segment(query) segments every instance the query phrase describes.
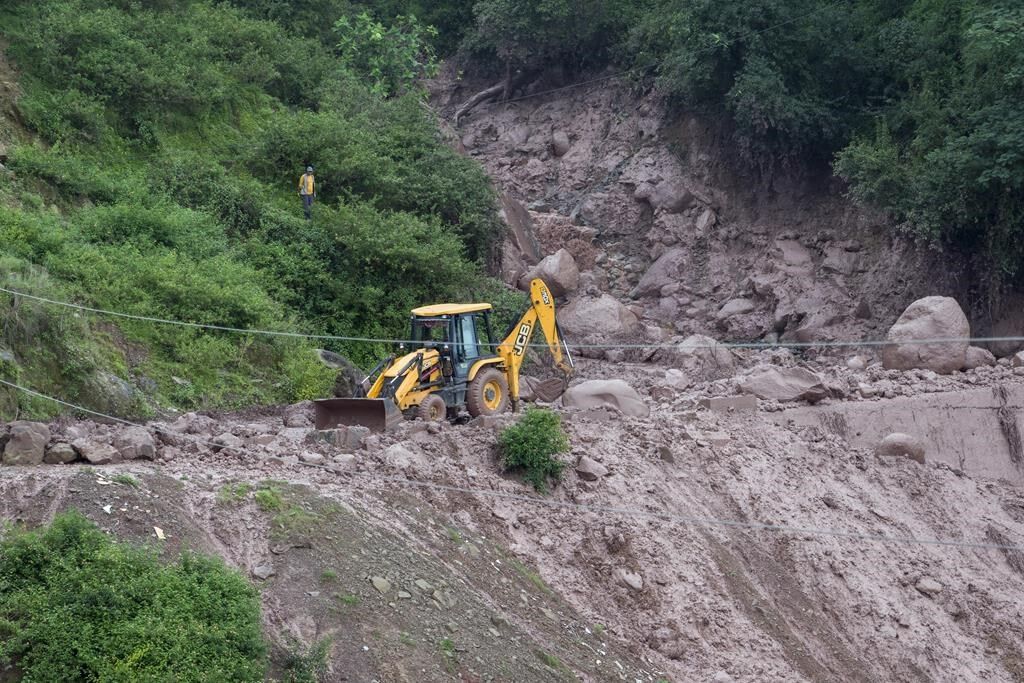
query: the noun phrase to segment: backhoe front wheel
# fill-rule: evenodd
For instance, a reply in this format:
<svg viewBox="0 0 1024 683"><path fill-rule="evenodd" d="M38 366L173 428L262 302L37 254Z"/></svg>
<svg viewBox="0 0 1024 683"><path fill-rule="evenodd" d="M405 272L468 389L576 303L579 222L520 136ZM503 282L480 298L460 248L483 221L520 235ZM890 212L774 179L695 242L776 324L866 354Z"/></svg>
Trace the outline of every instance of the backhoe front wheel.
<svg viewBox="0 0 1024 683"><path fill-rule="evenodd" d="M468 412L474 417L482 415L494 415L502 413L508 409L509 401L509 389L504 373L494 367L489 367L480 371L468 386L466 400Z"/></svg>
<svg viewBox="0 0 1024 683"><path fill-rule="evenodd" d="M440 422L445 420L447 416L447 407L443 398L437 394L431 394L424 399L419 405L417 411L417 416L422 420L428 422Z"/></svg>

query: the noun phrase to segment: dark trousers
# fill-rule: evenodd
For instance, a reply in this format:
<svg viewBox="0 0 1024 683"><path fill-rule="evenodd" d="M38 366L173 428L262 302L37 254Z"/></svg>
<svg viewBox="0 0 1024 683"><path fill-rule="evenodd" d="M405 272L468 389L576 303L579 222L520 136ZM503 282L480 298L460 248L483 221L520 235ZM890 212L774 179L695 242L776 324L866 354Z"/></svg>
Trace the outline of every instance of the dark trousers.
<svg viewBox="0 0 1024 683"><path fill-rule="evenodd" d="M301 195L302 197L305 216L306 220L311 220L311 212L312 206L314 199L314 195Z"/></svg>

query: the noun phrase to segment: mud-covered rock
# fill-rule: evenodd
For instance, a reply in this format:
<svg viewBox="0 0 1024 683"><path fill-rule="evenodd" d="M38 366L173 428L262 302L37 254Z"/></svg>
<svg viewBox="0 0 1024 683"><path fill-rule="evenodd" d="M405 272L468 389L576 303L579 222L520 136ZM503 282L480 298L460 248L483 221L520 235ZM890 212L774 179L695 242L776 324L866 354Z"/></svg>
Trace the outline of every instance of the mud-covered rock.
<svg viewBox="0 0 1024 683"><path fill-rule="evenodd" d="M925 463L926 446L922 440L914 436L903 433L892 433L885 437L876 448L876 455L883 457L905 457L921 464Z"/></svg>
<svg viewBox="0 0 1024 683"><path fill-rule="evenodd" d="M23 421L18 421L11 423L7 440L3 448L2 462L6 465L37 465L42 463L44 459L46 446L50 438L51 434L48 426L42 423Z"/></svg>
<svg viewBox="0 0 1024 683"><path fill-rule="evenodd" d="M308 427L313 426L314 422L313 409L313 402L306 400L285 407L282 412L282 418L283 422L286 427Z"/></svg>
<svg viewBox="0 0 1024 683"><path fill-rule="evenodd" d="M554 131L551 138L552 150L555 156L562 157L570 151L571 145L568 134L560 130L558 131Z"/></svg>
<svg viewBox="0 0 1024 683"><path fill-rule="evenodd" d="M979 367L994 366L996 363L996 357L989 351L980 347L970 346L967 350L965 356L964 369L974 369Z"/></svg>
<svg viewBox="0 0 1024 683"><path fill-rule="evenodd" d="M691 335L675 347L658 351L658 359L668 362L684 372L694 380L711 380L734 376L735 364L732 354L728 348L718 343L715 339L702 335Z"/></svg>
<svg viewBox="0 0 1024 683"><path fill-rule="evenodd" d="M648 415L650 411L649 407L643 402L636 390L622 380L590 380L569 388L563 396L562 401L564 406L585 409L612 407L627 415L644 417Z"/></svg>
<svg viewBox="0 0 1024 683"><path fill-rule="evenodd" d="M893 343L882 348L882 360L886 369L929 369L941 374L947 374L964 368L971 328L966 317L956 300L949 297L930 296L913 302L904 312L889 331L886 340ZM920 343L927 340L941 340L934 343Z"/></svg>
<svg viewBox="0 0 1024 683"><path fill-rule="evenodd" d="M149 431L142 427L129 427L118 434L115 438L112 445L117 449L123 459L128 460L140 459L155 460L156 454L156 446L153 438Z"/></svg>
<svg viewBox="0 0 1024 683"><path fill-rule="evenodd" d="M560 308L557 314L559 325L569 339L579 339L592 336L604 339L611 337L634 334L639 330L639 320L633 312L616 299L606 294L602 294L598 297L581 297Z"/></svg>
<svg viewBox="0 0 1024 683"><path fill-rule="evenodd" d="M64 442L54 442L47 447L43 462L47 464L65 464L73 462L77 460L79 455L70 443Z"/></svg>
<svg viewBox="0 0 1024 683"><path fill-rule="evenodd" d="M680 248L674 248L665 252L651 264L631 293L632 297L640 297L661 294L662 289L671 285L678 285L681 270L688 257L688 251Z"/></svg>
<svg viewBox="0 0 1024 683"><path fill-rule="evenodd" d="M797 367L787 368L772 367L759 370L741 380L739 387L743 392L754 395L761 399L776 400L782 402L801 400L816 402L827 396L827 390L821 377L811 371Z"/></svg>
<svg viewBox="0 0 1024 683"><path fill-rule="evenodd" d="M88 439L78 439L71 443L73 448L81 455L83 459L94 465L99 465L115 463L121 461L121 456L117 449L111 445L106 443L93 441Z"/></svg>
<svg viewBox="0 0 1024 683"><path fill-rule="evenodd" d="M540 278L546 283L553 296L561 298L577 290L580 280L580 273L574 258L567 250L563 248L541 260L536 266L529 270L520 283L521 288L528 292L530 281L535 278Z"/></svg>
<svg viewBox="0 0 1024 683"><path fill-rule="evenodd" d="M580 459L575 468L575 470L580 478L587 481L597 481L608 474L608 469L588 456L583 455Z"/></svg>

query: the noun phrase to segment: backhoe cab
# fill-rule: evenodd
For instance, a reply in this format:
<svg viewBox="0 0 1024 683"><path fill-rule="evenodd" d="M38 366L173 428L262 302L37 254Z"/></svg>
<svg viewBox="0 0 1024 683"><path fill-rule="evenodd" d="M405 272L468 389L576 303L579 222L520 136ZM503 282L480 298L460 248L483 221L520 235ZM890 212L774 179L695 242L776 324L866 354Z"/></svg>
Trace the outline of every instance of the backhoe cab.
<svg viewBox="0 0 1024 683"><path fill-rule="evenodd" d="M412 311L410 344L399 346L400 355L385 357L364 380L356 398L319 400L315 402L317 429L327 429L343 425L363 425L378 431L389 429L406 417L419 417L430 422L454 418L465 408L473 416L498 414L517 407L520 393L519 372L534 331L540 325L556 365L563 373L563 379L546 380L533 388L541 400L554 400L565 390L574 365L557 327L553 297L541 279L531 281L531 305L503 340L495 340L491 326L491 304L442 304L420 307Z"/></svg>

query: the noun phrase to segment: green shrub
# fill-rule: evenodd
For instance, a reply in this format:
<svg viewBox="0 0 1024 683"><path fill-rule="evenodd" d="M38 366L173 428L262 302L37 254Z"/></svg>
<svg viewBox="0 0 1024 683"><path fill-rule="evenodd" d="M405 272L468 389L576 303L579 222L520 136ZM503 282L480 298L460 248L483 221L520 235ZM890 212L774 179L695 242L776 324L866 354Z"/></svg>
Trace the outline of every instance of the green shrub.
<svg viewBox="0 0 1024 683"><path fill-rule="evenodd" d="M569 450L568 438L561 425L560 416L552 411L530 407L517 423L504 429L501 433L498 441L502 456L502 462L505 468L523 471L524 477L539 492L546 491L549 479L559 480L567 463L553 457Z"/></svg>
<svg viewBox="0 0 1024 683"><path fill-rule="evenodd" d="M257 507L264 512L279 512L285 509L286 505L279 488L269 486L255 491L254 498Z"/></svg>
<svg viewBox="0 0 1024 683"><path fill-rule="evenodd" d="M262 681L265 673L265 648L260 629L259 600L255 590L243 578L216 559L186 554L173 564L163 564L155 553L116 542L76 512L58 516L50 527L39 531L10 533L0 544L0 662L15 664L25 680L82 682L91 681Z"/></svg>

